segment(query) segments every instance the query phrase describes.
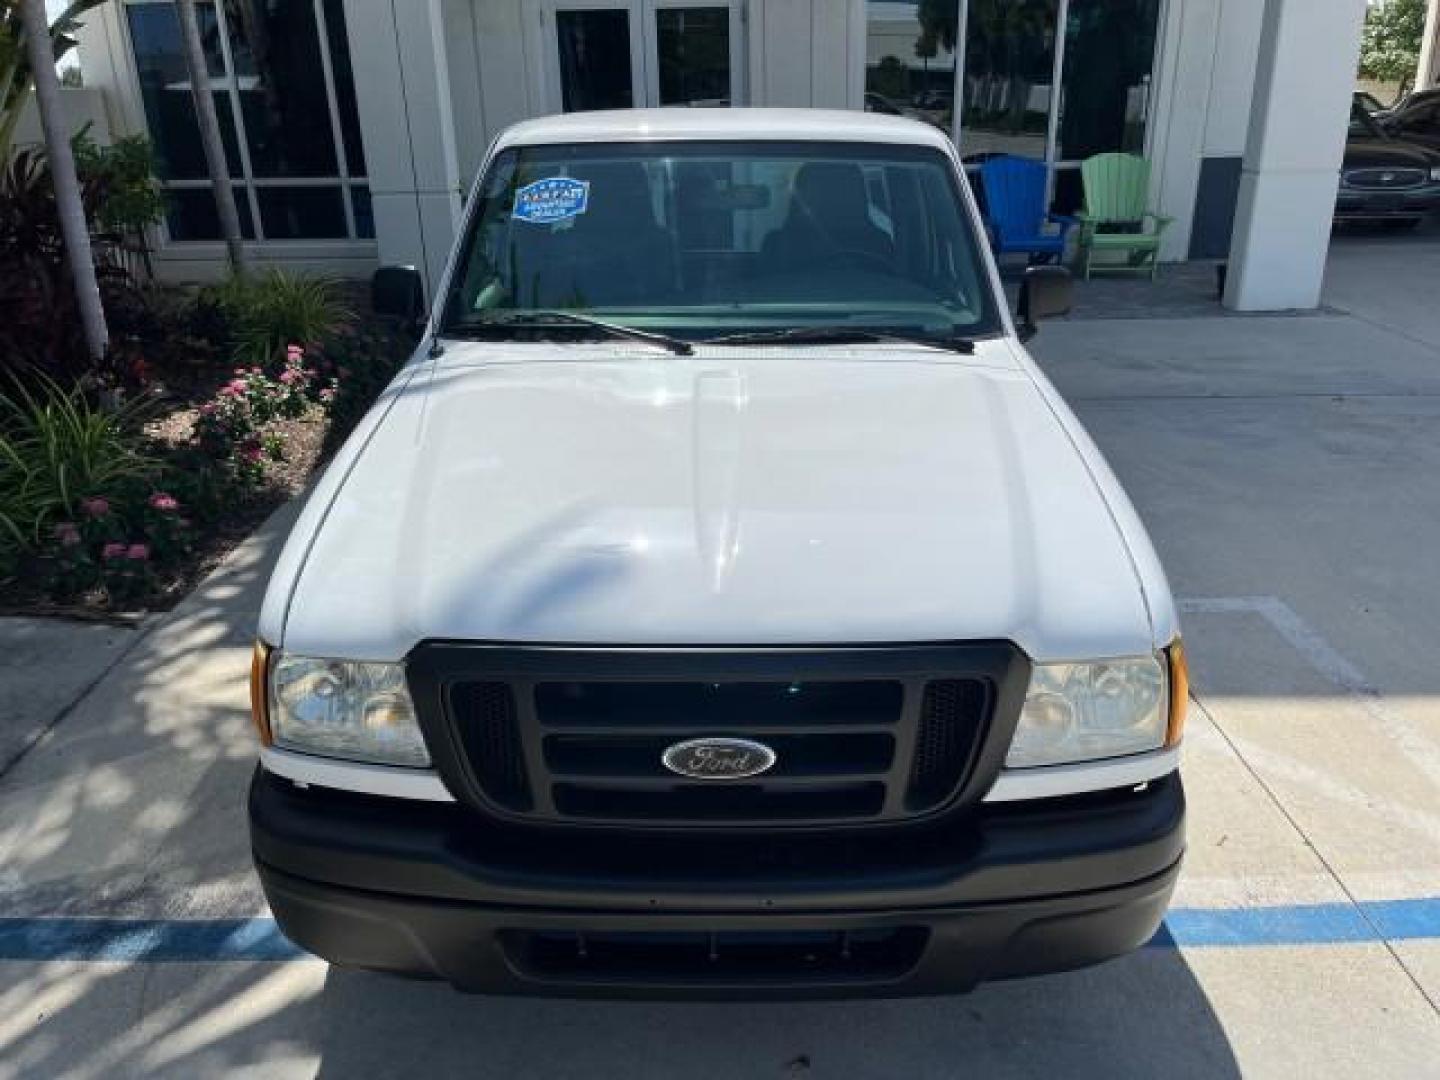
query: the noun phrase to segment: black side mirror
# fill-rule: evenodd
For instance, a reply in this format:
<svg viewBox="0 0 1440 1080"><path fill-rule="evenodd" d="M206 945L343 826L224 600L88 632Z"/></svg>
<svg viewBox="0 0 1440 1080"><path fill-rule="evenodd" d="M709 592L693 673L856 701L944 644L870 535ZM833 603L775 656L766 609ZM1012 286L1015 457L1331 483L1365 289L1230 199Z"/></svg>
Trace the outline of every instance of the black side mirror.
<svg viewBox="0 0 1440 1080"><path fill-rule="evenodd" d="M1073 308L1073 280L1069 270L1061 266L1035 266L1027 269L1021 283L1018 302L1018 327L1021 340L1029 340L1037 331L1037 321L1044 319L1067 315Z"/></svg>
<svg viewBox="0 0 1440 1080"><path fill-rule="evenodd" d="M426 314L423 278L414 266L393 265L380 267L371 278L371 304L375 314L396 319L406 324L415 324L424 320Z"/></svg>

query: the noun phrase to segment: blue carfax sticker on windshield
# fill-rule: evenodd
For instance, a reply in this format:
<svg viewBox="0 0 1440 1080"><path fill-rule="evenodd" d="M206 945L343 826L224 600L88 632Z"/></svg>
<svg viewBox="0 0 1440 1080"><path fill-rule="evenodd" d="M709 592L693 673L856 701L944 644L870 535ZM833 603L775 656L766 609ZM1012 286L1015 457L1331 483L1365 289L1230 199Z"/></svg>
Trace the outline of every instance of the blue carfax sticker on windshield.
<svg viewBox="0 0 1440 1080"><path fill-rule="evenodd" d="M554 177L536 181L518 189L515 195L513 214L516 219L536 224L548 224L573 218L587 211L590 183L566 177Z"/></svg>

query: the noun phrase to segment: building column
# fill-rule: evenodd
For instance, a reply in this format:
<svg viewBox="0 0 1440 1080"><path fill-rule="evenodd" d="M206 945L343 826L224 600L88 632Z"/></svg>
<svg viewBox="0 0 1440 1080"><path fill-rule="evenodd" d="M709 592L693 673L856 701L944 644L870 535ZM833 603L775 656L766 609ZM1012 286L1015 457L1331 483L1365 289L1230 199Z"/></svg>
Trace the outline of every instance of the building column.
<svg viewBox="0 0 1440 1080"><path fill-rule="evenodd" d="M1440 0L1429 0L1425 28L1414 85L1415 89L1427 89L1440 85Z"/></svg>
<svg viewBox="0 0 1440 1080"><path fill-rule="evenodd" d="M356 95L381 264L414 264L426 279L427 296L434 296L461 219L461 179L458 164L442 0L344 0Z"/></svg>
<svg viewBox="0 0 1440 1080"><path fill-rule="evenodd" d="M1358 57L1365 0L1266 0L1247 143L1243 161L1235 228L1231 245L1225 305L1236 310L1261 311L1315 308L1319 302Z"/></svg>

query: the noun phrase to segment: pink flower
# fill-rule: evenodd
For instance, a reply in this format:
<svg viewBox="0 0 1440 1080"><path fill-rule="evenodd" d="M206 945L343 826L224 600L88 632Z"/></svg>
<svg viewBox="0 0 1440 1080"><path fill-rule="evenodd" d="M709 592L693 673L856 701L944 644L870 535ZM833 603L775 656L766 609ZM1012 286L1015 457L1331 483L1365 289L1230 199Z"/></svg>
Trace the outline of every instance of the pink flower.
<svg viewBox="0 0 1440 1080"><path fill-rule="evenodd" d="M125 557L132 561L144 561L150 558L150 549L148 545L141 543L136 543L130 545L125 551Z"/></svg>
<svg viewBox="0 0 1440 1080"><path fill-rule="evenodd" d="M81 543L81 537L77 527L74 523L64 522L56 525L53 531L54 537L62 547L72 547Z"/></svg>
<svg viewBox="0 0 1440 1080"><path fill-rule="evenodd" d="M304 350L301 345L292 343L288 346L286 351L287 359L294 361L298 361L303 355Z"/></svg>
<svg viewBox="0 0 1440 1080"><path fill-rule="evenodd" d="M284 384L288 385L292 384L300 377L300 373L292 369L287 369L279 375L279 381Z"/></svg>
<svg viewBox="0 0 1440 1080"><path fill-rule="evenodd" d="M225 388L235 394L242 393L246 388L245 380L237 378L230 381Z"/></svg>
<svg viewBox="0 0 1440 1080"><path fill-rule="evenodd" d="M87 515L93 518L103 517L109 513L110 507L109 501L101 496L81 500L81 508Z"/></svg>
<svg viewBox="0 0 1440 1080"><path fill-rule="evenodd" d="M258 442L251 441L241 446L239 452L241 457L245 462L253 464L258 463L263 459L263 450L261 446Z"/></svg>
<svg viewBox="0 0 1440 1080"><path fill-rule="evenodd" d="M126 557L128 549L124 543L112 542L104 545L101 554L103 559L108 560L112 560Z"/></svg>
<svg viewBox="0 0 1440 1080"><path fill-rule="evenodd" d="M173 496L163 492L156 492L150 496L148 502L153 509L165 513L171 513L179 510L179 503Z"/></svg>

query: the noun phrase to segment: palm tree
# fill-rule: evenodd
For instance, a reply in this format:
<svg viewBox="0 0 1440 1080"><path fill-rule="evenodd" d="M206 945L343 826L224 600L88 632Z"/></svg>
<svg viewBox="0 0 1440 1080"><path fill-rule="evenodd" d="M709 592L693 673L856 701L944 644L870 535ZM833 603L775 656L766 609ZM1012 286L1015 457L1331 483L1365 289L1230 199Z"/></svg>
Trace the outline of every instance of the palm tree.
<svg viewBox="0 0 1440 1080"><path fill-rule="evenodd" d="M232 271L240 275L245 269L245 255L238 213L213 96L210 85L207 62L194 0L176 0L182 43L200 135L213 190L222 237L225 242Z"/></svg>
<svg viewBox="0 0 1440 1080"><path fill-rule="evenodd" d="M88 222L82 200L68 128L60 96L59 78L56 71L52 35L45 8L45 0L20 0L23 36L45 141L67 261L71 272L88 352L94 361L103 360L108 342L108 333L91 251Z"/></svg>

